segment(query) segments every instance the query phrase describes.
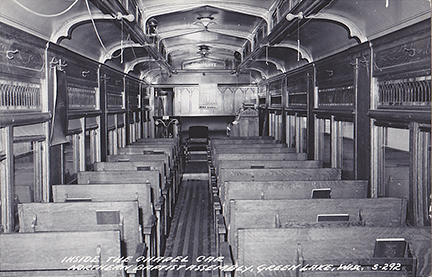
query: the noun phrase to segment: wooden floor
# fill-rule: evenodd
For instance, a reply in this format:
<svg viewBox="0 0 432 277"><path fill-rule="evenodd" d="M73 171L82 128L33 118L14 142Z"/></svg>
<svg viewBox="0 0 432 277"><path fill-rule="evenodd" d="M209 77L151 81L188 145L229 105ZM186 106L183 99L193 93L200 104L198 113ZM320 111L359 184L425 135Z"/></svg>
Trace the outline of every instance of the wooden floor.
<svg viewBox="0 0 432 277"><path fill-rule="evenodd" d="M206 172L206 162L193 162L186 165L184 177L179 193L177 203L175 208L169 236L167 242L164 257L176 257L178 256L187 257L187 262L173 263L170 264L186 265L179 270L178 267L166 270L163 269L159 271L159 277L182 276L212 276L212 272L204 272L196 271L197 268L192 266L203 264L202 261L196 261L201 256L214 256L215 249L215 245L212 214L209 189L208 184L208 180L203 177ZM211 265L212 263L206 264Z"/></svg>

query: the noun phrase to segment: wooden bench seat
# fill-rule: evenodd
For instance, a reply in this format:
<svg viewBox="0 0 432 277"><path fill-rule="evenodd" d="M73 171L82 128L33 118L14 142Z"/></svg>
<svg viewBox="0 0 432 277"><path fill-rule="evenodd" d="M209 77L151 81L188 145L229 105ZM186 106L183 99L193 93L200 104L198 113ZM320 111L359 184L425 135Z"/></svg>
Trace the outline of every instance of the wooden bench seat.
<svg viewBox="0 0 432 277"><path fill-rule="evenodd" d="M225 136L227 137L217 137L210 139L214 141L225 140L274 140L274 137L272 136L239 136L231 137Z"/></svg>
<svg viewBox="0 0 432 277"><path fill-rule="evenodd" d="M234 261L241 265L283 265L314 265L331 264L335 265L336 270L324 272L315 271L305 271L301 272L291 271L276 271L246 272L241 276L367 276L412 276L403 271L387 271L383 270L371 271L370 266L376 263L383 265L400 262L397 258L379 259L373 257L376 239L393 238L405 238L414 257L416 262L415 272L416 276L429 276L431 272L431 227L329 227L327 228L290 228L268 229L242 229L238 231L239 244L238 249L238 258ZM364 271L337 270L340 264L364 265Z"/></svg>
<svg viewBox="0 0 432 277"><path fill-rule="evenodd" d="M383 226L387 227L404 226L406 222L406 214L407 204L405 199L401 198L367 198L365 199L310 199L288 200L230 200L229 207L229 217L225 217L226 223L229 227L228 238L230 245L237 245L237 232L239 229L254 228L281 228L293 226L300 227L306 227L312 225L327 224L324 222L317 222L318 215L325 214L348 214L349 218L349 222L340 223L350 225Z"/></svg>
<svg viewBox="0 0 432 277"><path fill-rule="evenodd" d="M280 153L282 154L274 153L266 155L261 153L243 154L239 155L239 154L222 153L220 154L216 154L214 157L214 161L216 162L220 160L258 160L262 159L269 160L277 160L281 161L288 160L306 160L307 158L307 154L305 153ZM217 166L217 163L215 163L215 166Z"/></svg>
<svg viewBox="0 0 432 277"><path fill-rule="evenodd" d="M295 153L295 148L277 147L260 148L250 147L234 147L232 148L214 148L212 151L212 156L214 156L217 154L227 154L225 153L232 154L266 154L287 153Z"/></svg>
<svg viewBox="0 0 432 277"><path fill-rule="evenodd" d="M165 168L165 163L162 161L141 161L139 162L96 162L94 165L94 171L123 171L134 170L141 171L156 170L161 173L161 188L170 188L171 186L170 182L172 181L168 173ZM172 210L175 203L176 197L175 198L176 192L174 187L172 190L167 190L167 201L172 205L168 205L170 218L172 215Z"/></svg>
<svg viewBox="0 0 432 277"><path fill-rule="evenodd" d="M331 198L340 199L338 198L356 199L367 198L368 180L336 180L334 181L285 181L241 182L225 182L225 193L226 199L248 199L253 200L276 199L310 199L312 195L312 191L315 189L327 188L331 189Z"/></svg>
<svg viewBox="0 0 432 277"><path fill-rule="evenodd" d="M181 182L181 172L176 171L175 168L170 166L172 162L169 157L169 155L164 153L158 154L127 154L107 155L107 162L126 162L159 161L163 161L166 165L166 176L170 176L166 183L165 187L161 186L162 189L167 199L166 203L166 207L174 205L167 200L174 198L175 192L177 192ZM166 209L167 213L170 209ZM174 197L169 197L172 195Z"/></svg>
<svg viewBox="0 0 432 277"><path fill-rule="evenodd" d="M135 146L135 145L139 146L143 145L147 146L151 146L155 148L159 146L169 146L173 148L174 150L175 155L180 156L181 152L180 144L178 139L171 140L161 139L163 140L157 139L141 139L139 140L134 142L129 146Z"/></svg>
<svg viewBox="0 0 432 277"><path fill-rule="evenodd" d="M220 198L225 198L224 194L225 192L225 182L232 181L303 181L320 181L341 180L341 169L331 168L321 168L313 169L309 168L303 169L290 168L276 169L233 169L221 168L217 177L217 185L219 189Z"/></svg>
<svg viewBox="0 0 432 277"><path fill-rule="evenodd" d="M213 163L216 169L219 167L219 161L223 160L227 160L250 161L257 161L262 159L269 160L285 161L296 160L307 160L307 153L279 153L263 154L261 153L249 154L223 153L221 154L217 154L213 156Z"/></svg>
<svg viewBox="0 0 432 277"><path fill-rule="evenodd" d="M167 169L172 169L171 164L173 163L172 162L168 154L164 153L160 153L146 154L141 153L139 154L124 154L108 155L107 157L107 161L110 162L127 162L148 161L159 161L161 160L165 162L167 166Z"/></svg>
<svg viewBox="0 0 432 277"><path fill-rule="evenodd" d="M122 240L125 244L125 251L124 256L133 256L138 245L143 242L142 229L139 223L139 210L137 201L128 201L126 202L90 202L42 203L28 203L18 204L20 232L24 233L31 232L48 232L71 231L94 231L119 230Z"/></svg>
<svg viewBox="0 0 432 277"><path fill-rule="evenodd" d="M294 148L288 148L286 143L266 143L268 144L259 143L253 144L255 143L248 143L246 144L215 144L211 145L211 149L219 150L240 148L241 149L247 149L251 148L258 149L280 148L285 148L292 149Z"/></svg>
<svg viewBox="0 0 432 277"><path fill-rule="evenodd" d="M364 180L336 180L334 181L285 181L241 182L225 182L224 187L225 190L223 199L220 199L224 213L228 211L225 208L225 203L229 203L230 200L277 200L300 199L311 199L313 190L322 188L331 189L331 199L358 199L367 198L368 181Z"/></svg>
<svg viewBox="0 0 432 277"><path fill-rule="evenodd" d="M118 277L123 275L121 270L97 270L96 266L101 265L108 265L112 263L106 263L109 257L121 257L121 251L120 232L113 230L109 231L67 232L11 233L5 234L0 234L0 276L87 276ZM85 262L65 262L62 260L71 256L84 257L90 257L96 260ZM94 266L96 270L68 270L71 266L80 264Z"/></svg>
<svg viewBox="0 0 432 277"><path fill-rule="evenodd" d="M126 184L130 183L143 184L150 184L152 189L152 193L155 194L151 196L154 202L162 196L162 189L160 182L160 172L155 170L144 171L130 170L126 170L124 171L81 171L77 173L77 183L80 184Z"/></svg>
<svg viewBox="0 0 432 277"><path fill-rule="evenodd" d="M168 196L161 193L163 189L160 184L160 175L159 171L150 170L150 171L131 171L85 171L77 173L77 180L78 184L126 184L130 183L141 184L150 184L153 192L152 199L153 202L158 205L163 205L163 210L160 214L161 218L156 218L164 223L165 229L169 226L168 207L171 204L164 198ZM168 232L166 230L164 233Z"/></svg>
<svg viewBox="0 0 432 277"><path fill-rule="evenodd" d="M252 139L231 139L223 140L211 139L210 141L210 145L213 146L213 145L226 144L280 144L281 142L277 140L266 139L262 140Z"/></svg>
<svg viewBox="0 0 432 277"><path fill-rule="evenodd" d="M173 164L175 160L175 155L174 150L172 147L168 146L158 146L134 145L129 145L123 148L120 148L117 150L118 154L155 154L164 153L168 155L170 159L170 160Z"/></svg>
<svg viewBox="0 0 432 277"><path fill-rule="evenodd" d="M144 237L144 241L148 246L147 255L159 255L162 246L164 230L163 221L156 221L156 218L160 218L161 207L155 206L154 208L151 202L151 189L149 184L89 184L85 185L53 185L53 202L84 201L102 202L117 201L138 201L138 205L140 210L140 223L143 228Z"/></svg>
<svg viewBox="0 0 432 277"><path fill-rule="evenodd" d="M267 160L253 160L249 161L231 160L220 160L218 163L218 168L215 170L217 175L220 169L220 168L243 169L261 169L259 168L268 169L295 168L321 168L323 165L322 161L309 160L295 161L289 161Z"/></svg>
<svg viewBox="0 0 432 277"><path fill-rule="evenodd" d="M153 146L128 145L127 147L118 149L118 154L122 155L123 154L129 155L142 154L145 156L154 154L159 155L162 153L164 153L168 155L169 162L166 164L170 166L170 171L172 175L173 179L172 181L176 188L179 186L179 173L182 171L181 164L177 159L177 157L172 148L168 146L153 147Z"/></svg>

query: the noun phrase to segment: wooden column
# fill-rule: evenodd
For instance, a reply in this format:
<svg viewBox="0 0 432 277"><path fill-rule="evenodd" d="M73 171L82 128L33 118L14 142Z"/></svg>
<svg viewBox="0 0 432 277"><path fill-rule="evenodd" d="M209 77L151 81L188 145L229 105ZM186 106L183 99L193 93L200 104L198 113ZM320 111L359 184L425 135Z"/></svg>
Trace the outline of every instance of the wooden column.
<svg viewBox="0 0 432 277"><path fill-rule="evenodd" d="M106 74L104 74L104 75L100 77L100 108L102 113L100 117L100 126L99 130L100 146L100 161L105 162L107 158L108 147L107 143L108 139L107 120L107 79L108 78Z"/></svg>
<svg viewBox="0 0 432 277"><path fill-rule="evenodd" d="M78 138L79 158L79 165L78 170L81 171L85 171L86 169L86 147L85 143L86 139L86 130L85 117L81 118L80 119L80 123L82 131L81 133L77 134Z"/></svg>
<svg viewBox="0 0 432 277"><path fill-rule="evenodd" d="M7 126L0 129L1 137L4 147L4 151L5 157L3 161L1 161L1 189L0 193L1 197L1 223L3 227L5 233L9 233L14 232L14 178L13 135L13 126Z"/></svg>
<svg viewBox="0 0 432 277"><path fill-rule="evenodd" d="M354 178L361 180L368 180L370 176L370 157L371 153L370 146L370 128L371 130L370 120L368 113L370 106L370 85L371 81L370 66L370 57L368 54L360 58L356 58L355 88L356 86L355 92L354 135Z"/></svg>

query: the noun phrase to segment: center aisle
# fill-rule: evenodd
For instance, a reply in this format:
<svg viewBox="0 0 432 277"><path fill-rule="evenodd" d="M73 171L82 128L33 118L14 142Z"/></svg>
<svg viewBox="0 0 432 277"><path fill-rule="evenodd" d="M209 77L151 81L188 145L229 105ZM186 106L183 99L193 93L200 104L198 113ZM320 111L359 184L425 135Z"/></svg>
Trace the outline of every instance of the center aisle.
<svg viewBox="0 0 432 277"><path fill-rule="evenodd" d="M208 179L206 176L206 163L200 162L192 162L186 165L185 172L179 192L178 198L171 225L170 233L167 239L164 257L187 257L187 262L172 263L169 265L178 265L173 270L159 270L159 277L184 276L212 276L211 272L204 272L196 271L197 267L192 266L202 264L211 265L216 263L204 263L199 258L214 256L215 246L212 210L208 185ZM183 267L178 270L179 264Z"/></svg>

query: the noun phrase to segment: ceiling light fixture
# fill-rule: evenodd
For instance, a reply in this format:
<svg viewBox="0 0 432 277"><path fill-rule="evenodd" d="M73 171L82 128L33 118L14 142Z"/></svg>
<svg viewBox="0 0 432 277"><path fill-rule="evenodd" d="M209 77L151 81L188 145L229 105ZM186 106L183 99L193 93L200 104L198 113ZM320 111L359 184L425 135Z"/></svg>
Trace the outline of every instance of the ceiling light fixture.
<svg viewBox="0 0 432 277"><path fill-rule="evenodd" d="M199 51L197 53L201 55L203 58L207 56L207 55L211 53L210 50L209 52L210 47L206 45L200 45L199 47Z"/></svg>
<svg viewBox="0 0 432 277"><path fill-rule="evenodd" d="M214 17L210 15L211 16L201 16L197 17L198 21L196 21L193 23L194 25L198 24L202 24L205 28L207 31L208 26L211 24L217 24L217 22L213 21L214 19Z"/></svg>
<svg viewBox="0 0 432 277"><path fill-rule="evenodd" d="M299 19L297 21L297 61L300 61L300 24L300 20L305 18L303 12L299 12L299 13L295 15L290 13L286 15L286 19L289 21L291 21L295 19L295 18Z"/></svg>

